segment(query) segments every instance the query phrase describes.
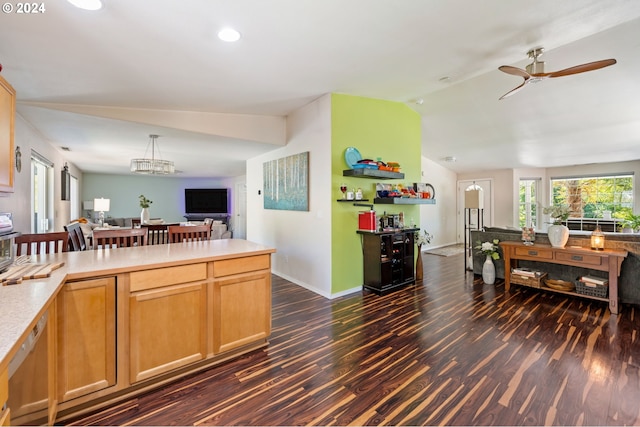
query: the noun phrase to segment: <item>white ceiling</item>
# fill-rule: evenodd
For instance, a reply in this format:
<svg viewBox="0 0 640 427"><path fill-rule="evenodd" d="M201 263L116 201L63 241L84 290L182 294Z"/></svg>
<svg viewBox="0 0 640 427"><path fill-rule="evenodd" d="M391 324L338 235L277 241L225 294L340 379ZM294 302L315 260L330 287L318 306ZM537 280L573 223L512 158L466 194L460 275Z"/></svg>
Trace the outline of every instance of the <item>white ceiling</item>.
<svg viewBox="0 0 640 427"><path fill-rule="evenodd" d="M640 159L640 1L634 0L482 0L103 0L104 9L94 12L80 10L65 1L45 2L46 12L38 14L3 13L0 28L0 61L3 75L17 90L18 112L56 147L69 147L68 158L86 172L128 173L130 157L143 157L150 133L162 135L158 142L162 158L174 160L183 177L219 177L245 174L244 160L280 146L241 136L229 137L206 131L195 132L133 119L121 120L80 113L99 105L120 113L142 108L151 117L160 110L268 116L282 116L324 94L334 92L405 102L423 116L423 155L455 171L464 172L498 168L543 167ZM497 71L500 64L525 68L527 50L544 45L547 72L614 57L619 64L592 72L548 80L525 88L510 98L498 102L499 97L520 84L523 79ZM217 40L215 33L226 24L237 28L244 37L233 45ZM444 163L446 156L456 156L456 163Z"/></svg>

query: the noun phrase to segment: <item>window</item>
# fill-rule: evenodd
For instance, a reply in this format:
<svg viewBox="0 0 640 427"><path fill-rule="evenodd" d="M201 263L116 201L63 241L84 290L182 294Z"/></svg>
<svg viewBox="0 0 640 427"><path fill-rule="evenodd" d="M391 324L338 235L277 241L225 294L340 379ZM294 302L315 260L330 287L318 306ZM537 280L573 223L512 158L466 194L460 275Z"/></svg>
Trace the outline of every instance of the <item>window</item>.
<svg viewBox="0 0 640 427"><path fill-rule="evenodd" d="M53 226L53 164L48 160L37 153L32 151L31 160L31 168L32 172L31 181L31 233L40 233L49 232Z"/></svg>
<svg viewBox="0 0 640 427"><path fill-rule="evenodd" d="M537 197L540 179L520 179L519 184L519 227L531 226L538 227L538 222L537 205L538 197Z"/></svg>
<svg viewBox="0 0 640 427"><path fill-rule="evenodd" d="M620 218L633 211L633 174L561 178L551 178L552 205L569 205L571 212L571 217L578 218L603 218L603 212L611 212L612 216Z"/></svg>

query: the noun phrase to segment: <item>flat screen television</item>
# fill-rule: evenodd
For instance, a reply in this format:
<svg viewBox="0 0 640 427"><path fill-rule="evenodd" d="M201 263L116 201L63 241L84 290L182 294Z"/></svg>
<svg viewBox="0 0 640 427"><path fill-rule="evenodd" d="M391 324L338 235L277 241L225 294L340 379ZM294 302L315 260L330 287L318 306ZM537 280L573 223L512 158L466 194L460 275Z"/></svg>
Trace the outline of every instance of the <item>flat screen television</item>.
<svg viewBox="0 0 640 427"><path fill-rule="evenodd" d="M211 213L220 214L228 214L228 189L224 188L219 188L217 189L185 189L185 212L188 214L207 214Z"/></svg>

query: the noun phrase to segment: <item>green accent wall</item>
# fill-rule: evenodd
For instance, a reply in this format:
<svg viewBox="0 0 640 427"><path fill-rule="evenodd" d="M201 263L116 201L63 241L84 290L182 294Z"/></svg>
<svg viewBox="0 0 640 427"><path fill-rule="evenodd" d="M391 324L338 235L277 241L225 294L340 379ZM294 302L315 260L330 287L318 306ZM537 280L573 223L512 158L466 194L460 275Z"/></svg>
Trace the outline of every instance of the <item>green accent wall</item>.
<svg viewBox="0 0 640 427"><path fill-rule="evenodd" d="M337 202L341 197L340 184L344 182L350 190L360 188L372 204L375 196L375 183L380 182L409 185L415 182L421 182L421 118L418 114L403 103L339 94L331 94L331 154L332 176L331 182L332 212L332 280L331 293L335 294L363 284L363 260L360 235L356 233L358 226L358 213L369 208L355 206L347 202ZM397 161L406 177L402 180L387 180L344 177L342 171L348 168L343 156L347 147L356 147L363 157L375 160L379 157L385 162ZM374 205L376 214L404 212L406 222L412 220L419 226L420 216L419 205Z"/></svg>

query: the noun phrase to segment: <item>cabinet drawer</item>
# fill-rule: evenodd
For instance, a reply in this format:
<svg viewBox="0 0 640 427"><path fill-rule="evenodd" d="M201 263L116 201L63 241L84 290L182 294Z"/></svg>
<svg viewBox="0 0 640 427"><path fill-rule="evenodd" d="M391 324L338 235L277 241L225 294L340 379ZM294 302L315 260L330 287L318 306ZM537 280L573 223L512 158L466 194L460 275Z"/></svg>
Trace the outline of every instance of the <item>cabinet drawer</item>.
<svg viewBox="0 0 640 427"><path fill-rule="evenodd" d="M602 264L602 257L597 255L583 254L577 254L557 252L556 255L556 259L559 261L571 262L576 263L598 266Z"/></svg>
<svg viewBox="0 0 640 427"><path fill-rule="evenodd" d="M266 269L270 269L270 255L259 255L249 257L217 261L214 264L214 277L221 277L241 273Z"/></svg>
<svg viewBox="0 0 640 427"><path fill-rule="evenodd" d="M551 249L543 248L520 247L516 247L515 252L516 256L521 257L528 257L546 259L553 259L553 252Z"/></svg>
<svg viewBox="0 0 640 427"><path fill-rule="evenodd" d="M192 282L207 279L207 267L206 263L195 264L172 267L168 267L150 270L134 272L130 273L130 291L134 292L142 290L157 288L176 284Z"/></svg>

